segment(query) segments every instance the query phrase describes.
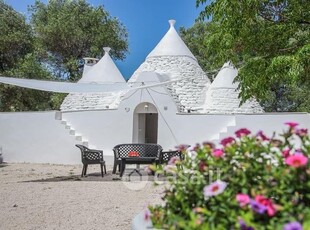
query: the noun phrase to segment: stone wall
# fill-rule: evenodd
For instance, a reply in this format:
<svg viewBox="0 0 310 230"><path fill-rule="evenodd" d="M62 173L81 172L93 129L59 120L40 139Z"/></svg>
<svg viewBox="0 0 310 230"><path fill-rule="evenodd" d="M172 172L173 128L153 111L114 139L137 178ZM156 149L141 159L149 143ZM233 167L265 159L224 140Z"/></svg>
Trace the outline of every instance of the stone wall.
<svg viewBox="0 0 310 230"><path fill-rule="evenodd" d="M240 101L241 100L237 97L239 96L239 92L234 89L230 88L216 88L212 89L212 87L207 93L207 97L204 109L203 108L202 112L207 113L220 113L224 114L245 113L253 114L258 113L262 113L264 112L262 108L258 103L256 100L249 100L244 103L239 107Z"/></svg>
<svg viewBox="0 0 310 230"><path fill-rule="evenodd" d="M208 88L210 84L210 82L207 76L196 61L192 58L187 56L158 56L147 58L145 62L136 70L128 82L135 82L139 74L144 71L154 71L162 75L164 79L159 79L163 81L179 79L184 79L166 86L168 91L178 107L178 111L182 112L190 110L195 107L200 107L204 103L205 99L205 95Z"/></svg>
<svg viewBox="0 0 310 230"><path fill-rule="evenodd" d="M121 96L123 95L123 92L117 92L119 93L111 92L107 92L105 93L72 93L67 96L64 100L61 106L61 111L66 111L87 110L109 109L117 109L118 106L121 100Z"/></svg>

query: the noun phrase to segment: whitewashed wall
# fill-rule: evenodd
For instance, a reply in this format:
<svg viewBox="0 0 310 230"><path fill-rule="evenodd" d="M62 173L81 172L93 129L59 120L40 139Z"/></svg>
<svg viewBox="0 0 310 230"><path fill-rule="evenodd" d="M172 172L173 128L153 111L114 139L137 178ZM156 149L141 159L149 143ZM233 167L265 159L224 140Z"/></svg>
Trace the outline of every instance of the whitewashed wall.
<svg viewBox="0 0 310 230"><path fill-rule="evenodd" d="M265 132L268 136L272 136L275 131L277 135L281 133L289 127L283 123L288 122L295 122L299 123L299 128L306 128L310 131L310 114L304 113L266 113L264 114L241 115L236 115L236 120L237 126L241 128L246 127L254 133L256 133L261 130ZM229 130L230 133L234 132L236 128L234 128Z"/></svg>
<svg viewBox="0 0 310 230"><path fill-rule="evenodd" d="M117 110L84 111L64 112L61 115L62 120L55 120L56 111L43 112L0 113L0 144L6 162L24 162L57 163L68 164L81 162L79 149L74 145L82 143L76 139L75 135L88 142L90 148L104 149L105 158L108 164L113 164L113 154L112 150L115 145L122 143L132 143L134 139L134 134L137 130L134 126L134 110L141 103L151 103L156 107L158 114L158 143L165 149L172 149L179 144L187 144L194 145L203 141L216 140L232 135L238 128L248 128L254 133L262 129L269 137L274 131L278 133L285 129L284 122L293 121L300 123L301 127L310 129L310 115L305 113L283 113L250 115L196 114L177 114L176 105L163 87L155 87L157 88L138 90L134 92L130 92L123 98ZM139 82L148 81L158 84L158 78L154 72L142 74L138 77Z"/></svg>
<svg viewBox="0 0 310 230"><path fill-rule="evenodd" d="M74 145L80 142L74 138L59 120L55 120L55 112L28 112L26 113L0 113L0 146L2 146L5 161L10 162L60 163L65 164L80 163L80 154L78 149ZM295 121L301 124L301 127L310 129L310 115L298 113L278 114L246 115L211 115L175 114L173 109L169 110L163 112L159 117L158 143L162 145L164 149L172 148L178 143L195 144L218 137L222 138L233 134L236 129L247 127L254 133L262 129L267 135L271 135L275 131L280 132L286 128L283 123L289 121ZM70 119L74 128L86 137L91 145L104 150L108 163L112 164L112 149L114 145L121 143L132 142L133 118L131 110L127 113L123 107L119 110L105 111L76 112L63 114L64 118ZM235 119L236 126L231 126L226 129L227 124L231 124L232 119ZM165 118L165 122L162 116L163 114ZM165 124L169 123L169 127Z"/></svg>
<svg viewBox="0 0 310 230"><path fill-rule="evenodd" d="M46 163L60 163L67 164L81 161L80 160L80 155L75 146L76 142L74 138L68 134L68 130L65 130L64 126L60 124L60 121L55 120L55 111L49 112L27 112L5 113L0 113L0 145L3 151L4 161L11 162L23 162Z"/></svg>

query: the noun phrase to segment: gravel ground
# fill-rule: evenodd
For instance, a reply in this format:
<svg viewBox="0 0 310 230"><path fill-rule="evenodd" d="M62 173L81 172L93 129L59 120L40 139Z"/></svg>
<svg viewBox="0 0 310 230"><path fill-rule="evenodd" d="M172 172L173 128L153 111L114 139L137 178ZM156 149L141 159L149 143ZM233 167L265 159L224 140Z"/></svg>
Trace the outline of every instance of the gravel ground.
<svg viewBox="0 0 310 230"><path fill-rule="evenodd" d="M82 165L57 165L47 164L7 163L0 165L0 230L21 229L92 229L112 230L117 229L131 229L131 222L134 216L145 209L150 204L160 204L162 193L164 186L160 186L154 187L151 177L144 173L141 182L139 177L131 177L131 182L126 175L123 180L120 180L118 175L111 175L112 166L108 166L107 175L102 179L100 172L99 165L90 165L88 170L89 176L81 178ZM126 173L130 172L128 168Z"/></svg>

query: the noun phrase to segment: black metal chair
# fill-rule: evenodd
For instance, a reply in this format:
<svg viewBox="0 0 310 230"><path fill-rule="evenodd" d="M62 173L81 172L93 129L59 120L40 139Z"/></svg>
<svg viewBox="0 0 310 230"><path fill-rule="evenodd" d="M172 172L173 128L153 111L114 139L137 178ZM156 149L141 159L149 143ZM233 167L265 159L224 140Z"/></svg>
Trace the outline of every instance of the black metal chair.
<svg viewBox="0 0 310 230"><path fill-rule="evenodd" d="M122 162L124 162L124 158L127 158L126 163L127 164L143 164L160 163L161 154L162 148L161 146L157 144L145 143L132 143L128 144L121 144L117 145L113 148L114 156L114 163L113 172L111 173L115 174L118 166L120 172L124 171L126 165L122 165ZM133 152L135 156L131 155Z"/></svg>
<svg viewBox="0 0 310 230"><path fill-rule="evenodd" d="M103 172L103 168L104 166L104 171L106 175L106 165L103 156L103 151L101 150L90 149L83 145L81 145L77 144L76 147L78 147L81 151L81 157L83 165L83 167L81 177L85 176L87 171L87 168L89 164L100 164L102 178L104 176Z"/></svg>

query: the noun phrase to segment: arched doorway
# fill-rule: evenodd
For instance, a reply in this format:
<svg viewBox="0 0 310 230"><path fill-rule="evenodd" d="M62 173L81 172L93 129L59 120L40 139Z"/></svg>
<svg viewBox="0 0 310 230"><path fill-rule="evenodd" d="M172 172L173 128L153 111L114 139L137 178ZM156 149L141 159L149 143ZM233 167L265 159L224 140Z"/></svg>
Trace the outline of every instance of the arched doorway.
<svg viewBox="0 0 310 230"><path fill-rule="evenodd" d="M136 143L157 143L158 127L158 112L156 107L151 103L147 102L143 102L136 106L135 111L134 109L133 126L133 142Z"/></svg>

